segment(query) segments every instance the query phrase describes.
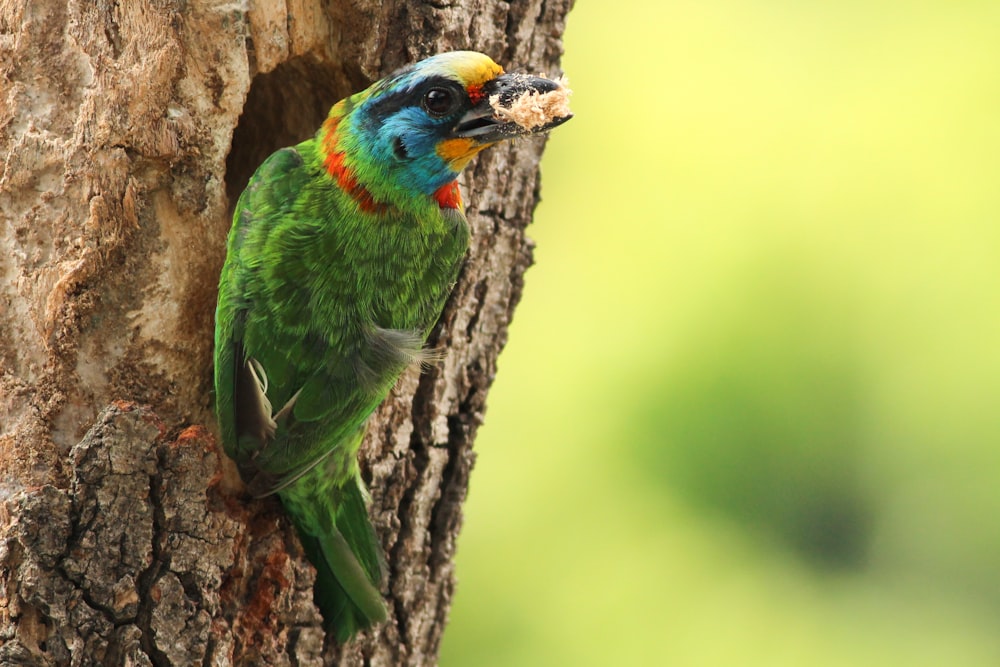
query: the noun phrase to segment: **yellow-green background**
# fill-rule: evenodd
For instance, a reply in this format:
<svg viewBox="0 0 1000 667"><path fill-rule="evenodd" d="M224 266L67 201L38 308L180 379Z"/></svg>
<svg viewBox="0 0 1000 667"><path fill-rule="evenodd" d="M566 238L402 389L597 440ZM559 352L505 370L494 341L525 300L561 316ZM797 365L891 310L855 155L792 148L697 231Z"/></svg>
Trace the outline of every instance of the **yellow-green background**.
<svg viewBox="0 0 1000 667"><path fill-rule="evenodd" d="M552 134L543 165L543 201L530 232L538 246L480 435L458 559L459 586L441 656L444 666L571 665L1000 666L1000 1L581 0L569 17L564 64L574 90L575 120Z"/></svg>

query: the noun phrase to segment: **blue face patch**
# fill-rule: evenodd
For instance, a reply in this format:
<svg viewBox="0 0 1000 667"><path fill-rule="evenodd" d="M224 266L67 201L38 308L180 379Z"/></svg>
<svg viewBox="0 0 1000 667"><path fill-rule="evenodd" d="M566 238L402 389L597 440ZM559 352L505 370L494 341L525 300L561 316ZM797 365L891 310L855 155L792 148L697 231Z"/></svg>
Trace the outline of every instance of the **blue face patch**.
<svg viewBox="0 0 1000 667"><path fill-rule="evenodd" d="M435 76L426 78L411 70L401 79L392 79L398 83L370 97L352 112L352 126L359 136L360 144L367 148L376 164L389 165L389 176L402 188L430 195L455 178L458 172L436 152L438 144L449 137L458 120L472 105L465 91L451 79ZM443 90L454 99L454 110L444 115L435 114L428 110L428 95L440 95Z"/></svg>
<svg viewBox="0 0 1000 667"><path fill-rule="evenodd" d="M455 121L450 118L433 118L420 107L408 106L399 110L376 129L373 138L373 154L381 163L394 165L393 171L402 187L422 192L429 195L458 175L437 153L437 145L449 135Z"/></svg>

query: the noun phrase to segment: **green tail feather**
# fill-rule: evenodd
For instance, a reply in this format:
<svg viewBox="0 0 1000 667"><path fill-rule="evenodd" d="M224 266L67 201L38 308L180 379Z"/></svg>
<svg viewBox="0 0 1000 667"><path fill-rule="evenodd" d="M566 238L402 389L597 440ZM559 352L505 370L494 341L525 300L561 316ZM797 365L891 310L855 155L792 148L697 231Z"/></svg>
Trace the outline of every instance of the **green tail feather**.
<svg viewBox="0 0 1000 667"><path fill-rule="evenodd" d="M310 515L304 515L294 510L302 506L301 486L297 483L281 495L297 529L306 554L317 570L314 592L314 599L322 614L327 628L335 631L339 642L344 642L358 631L387 618L387 612L379 588L384 567L381 549L369 519L361 481L356 476L342 487L312 499ZM316 511L326 507L326 512Z"/></svg>

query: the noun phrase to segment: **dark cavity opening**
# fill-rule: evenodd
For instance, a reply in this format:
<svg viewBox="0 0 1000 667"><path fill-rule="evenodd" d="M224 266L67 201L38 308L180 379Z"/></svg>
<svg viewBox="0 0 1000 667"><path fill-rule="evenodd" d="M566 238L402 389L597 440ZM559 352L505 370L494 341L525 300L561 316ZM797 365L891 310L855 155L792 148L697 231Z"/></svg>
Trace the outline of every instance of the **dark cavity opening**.
<svg viewBox="0 0 1000 667"><path fill-rule="evenodd" d="M239 197L256 169L270 154L281 148L294 145L314 135L335 102L354 91L363 88L365 84L356 82L361 77L355 73L353 77L331 63L320 62L313 57L302 56L283 63L270 72L257 75L253 82L237 127L234 132L231 148L226 165L226 183L230 216Z"/></svg>

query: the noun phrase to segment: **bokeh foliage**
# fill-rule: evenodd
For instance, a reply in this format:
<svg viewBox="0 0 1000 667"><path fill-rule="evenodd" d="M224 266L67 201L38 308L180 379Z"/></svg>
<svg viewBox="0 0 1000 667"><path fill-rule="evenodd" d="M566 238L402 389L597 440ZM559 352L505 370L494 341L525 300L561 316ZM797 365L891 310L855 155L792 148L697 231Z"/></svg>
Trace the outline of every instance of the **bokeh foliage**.
<svg viewBox="0 0 1000 667"><path fill-rule="evenodd" d="M459 588L441 658L444 665L935 665L1000 665L1000 174L1000 3L983 1L847 2L581 0L569 17L566 60L577 118L553 133L543 166L543 201L531 233L539 243L480 437L458 560Z"/></svg>

